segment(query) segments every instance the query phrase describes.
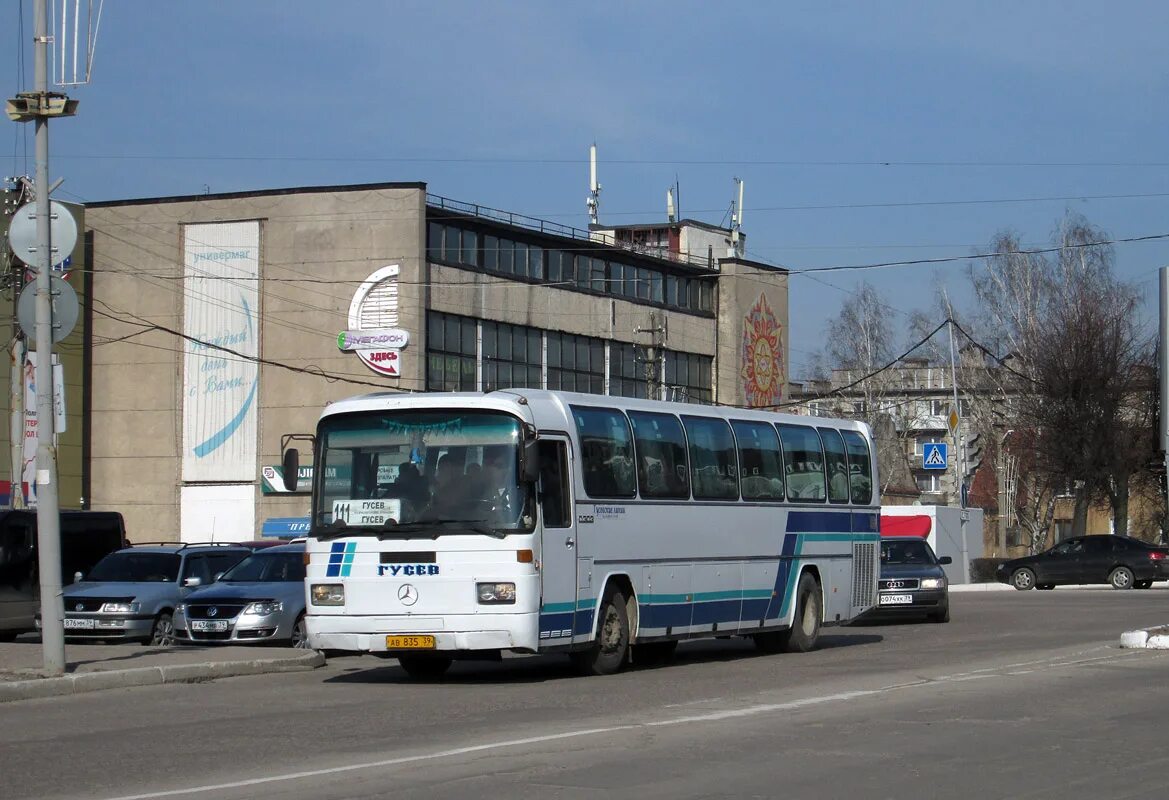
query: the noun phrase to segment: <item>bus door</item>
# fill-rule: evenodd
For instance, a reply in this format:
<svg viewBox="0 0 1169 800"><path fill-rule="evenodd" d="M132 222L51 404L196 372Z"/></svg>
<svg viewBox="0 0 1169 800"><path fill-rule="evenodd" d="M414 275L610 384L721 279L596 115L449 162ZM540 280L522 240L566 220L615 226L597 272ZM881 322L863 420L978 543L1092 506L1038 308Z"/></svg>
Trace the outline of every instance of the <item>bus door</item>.
<svg viewBox="0 0 1169 800"><path fill-rule="evenodd" d="M538 443L540 464L538 494L542 524L541 531L540 571L541 575L540 646L566 645L570 643L575 625L577 601L577 547L571 472L570 443L567 437L541 435Z"/></svg>

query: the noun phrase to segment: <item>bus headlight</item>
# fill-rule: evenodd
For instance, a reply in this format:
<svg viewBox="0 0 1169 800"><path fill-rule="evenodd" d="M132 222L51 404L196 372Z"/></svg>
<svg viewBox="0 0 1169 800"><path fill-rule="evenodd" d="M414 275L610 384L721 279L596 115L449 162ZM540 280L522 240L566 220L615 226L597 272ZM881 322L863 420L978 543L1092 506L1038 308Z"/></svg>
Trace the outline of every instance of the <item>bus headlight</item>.
<svg viewBox="0 0 1169 800"><path fill-rule="evenodd" d="M925 578L921 580L920 587L922 589L937 589L944 588L945 584L945 580L942 578Z"/></svg>
<svg viewBox="0 0 1169 800"><path fill-rule="evenodd" d="M344 586L341 584L312 584L310 590L311 601L313 605L322 606L339 606L344 604L345 597L344 592Z"/></svg>
<svg viewBox="0 0 1169 800"><path fill-rule="evenodd" d="M516 588L514 583L477 583L478 603L483 604L514 604L516 600Z"/></svg>

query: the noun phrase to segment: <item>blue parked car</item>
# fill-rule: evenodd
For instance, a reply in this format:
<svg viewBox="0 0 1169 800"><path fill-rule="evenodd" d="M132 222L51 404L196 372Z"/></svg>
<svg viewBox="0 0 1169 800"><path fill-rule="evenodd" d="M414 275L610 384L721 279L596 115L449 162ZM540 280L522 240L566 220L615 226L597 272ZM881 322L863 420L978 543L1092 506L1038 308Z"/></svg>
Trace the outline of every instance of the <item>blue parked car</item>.
<svg viewBox="0 0 1169 800"><path fill-rule="evenodd" d="M305 612L305 546L303 542L272 547L256 552L222 575L216 583L191 593L176 610L174 621L176 641L194 644L233 644L278 643L298 648L308 648L304 618Z"/></svg>

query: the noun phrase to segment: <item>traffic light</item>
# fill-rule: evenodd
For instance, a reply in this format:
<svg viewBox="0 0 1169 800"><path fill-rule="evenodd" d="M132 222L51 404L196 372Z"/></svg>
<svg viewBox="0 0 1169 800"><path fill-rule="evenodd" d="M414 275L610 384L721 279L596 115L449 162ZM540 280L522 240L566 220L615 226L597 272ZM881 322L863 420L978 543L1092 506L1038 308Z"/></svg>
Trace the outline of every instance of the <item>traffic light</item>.
<svg viewBox="0 0 1169 800"><path fill-rule="evenodd" d="M971 483L981 463L982 455L981 433L977 433L966 438L965 443L965 464L966 468L964 478L965 483Z"/></svg>

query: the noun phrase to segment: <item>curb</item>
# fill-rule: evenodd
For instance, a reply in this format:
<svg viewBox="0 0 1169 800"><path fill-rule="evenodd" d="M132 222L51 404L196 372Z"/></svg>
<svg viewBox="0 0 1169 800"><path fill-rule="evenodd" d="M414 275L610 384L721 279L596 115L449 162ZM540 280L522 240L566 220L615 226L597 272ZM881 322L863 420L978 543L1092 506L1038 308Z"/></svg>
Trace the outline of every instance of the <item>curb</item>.
<svg viewBox="0 0 1169 800"><path fill-rule="evenodd" d="M228 677L312 670L324 665L326 660L322 653L314 651L290 658L198 663L99 671L46 678L0 682L0 703L77 694L108 689L176 683L202 682Z"/></svg>
<svg viewBox="0 0 1169 800"><path fill-rule="evenodd" d="M1130 649L1146 649L1169 650L1169 626L1159 626L1157 627L1128 631L1123 633L1120 640L1120 647Z"/></svg>

